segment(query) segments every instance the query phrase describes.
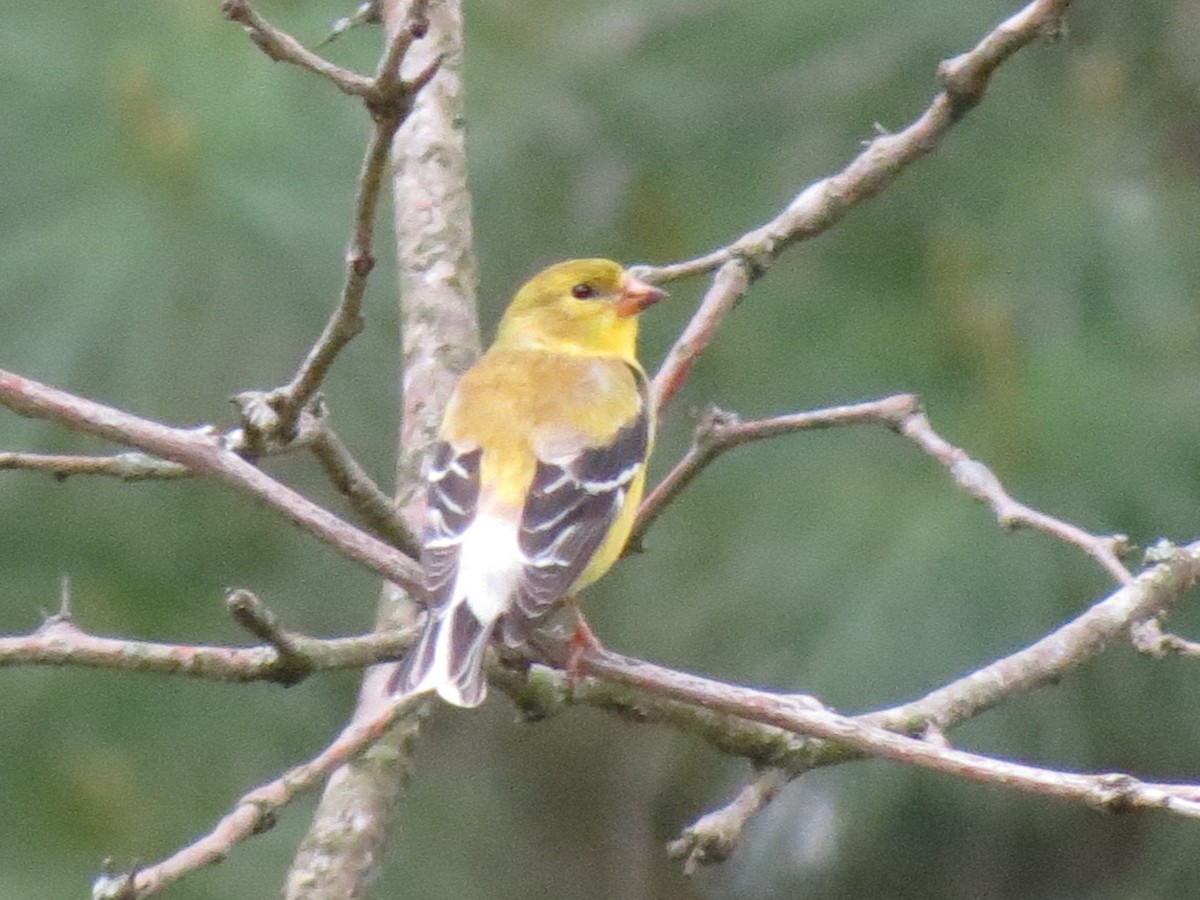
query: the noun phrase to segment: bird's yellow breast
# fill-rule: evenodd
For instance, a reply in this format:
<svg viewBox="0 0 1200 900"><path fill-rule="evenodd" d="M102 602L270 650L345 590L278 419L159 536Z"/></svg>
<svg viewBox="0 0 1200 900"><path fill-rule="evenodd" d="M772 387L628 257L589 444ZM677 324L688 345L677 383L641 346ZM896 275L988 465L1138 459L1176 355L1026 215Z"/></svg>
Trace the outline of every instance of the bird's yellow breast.
<svg viewBox="0 0 1200 900"><path fill-rule="evenodd" d="M572 455L583 449L604 445L617 431L641 413L642 400L634 371L622 358L579 356L538 350L493 348L462 378L453 395L441 428L441 437L458 446L483 446L480 483L487 486L491 496L480 496L481 509L520 508L531 483L539 460L552 461Z"/></svg>

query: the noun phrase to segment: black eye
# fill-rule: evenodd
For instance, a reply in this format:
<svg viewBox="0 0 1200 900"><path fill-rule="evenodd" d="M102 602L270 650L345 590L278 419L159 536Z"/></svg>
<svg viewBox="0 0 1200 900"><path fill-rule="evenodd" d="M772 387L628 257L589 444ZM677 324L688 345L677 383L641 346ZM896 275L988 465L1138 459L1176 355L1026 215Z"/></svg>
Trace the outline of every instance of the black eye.
<svg viewBox="0 0 1200 900"><path fill-rule="evenodd" d="M571 290L572 296L577 299L589 299L596 296L596 292L592 285L585 283L578 283Z"/></svg>

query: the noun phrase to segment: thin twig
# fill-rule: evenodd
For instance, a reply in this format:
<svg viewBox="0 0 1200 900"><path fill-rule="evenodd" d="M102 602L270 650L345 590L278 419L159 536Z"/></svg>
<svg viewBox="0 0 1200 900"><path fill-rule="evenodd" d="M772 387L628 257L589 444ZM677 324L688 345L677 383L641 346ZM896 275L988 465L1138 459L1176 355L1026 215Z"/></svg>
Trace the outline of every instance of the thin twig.
<svg viewBox="0 0 1200 900"><path fill-rule="evenodd" d="M1131 628L1131 640L1138 651L1160 659L1170 656L1180 656L1192 658L1200 658L1200 643L1163 631L1160 619L1153 617L1143 622L1137 623Z"/></svg>
<svg viewBox="0 0 1200 900"><path fill-rule="evenodd" d="M741 299L751 284L752 278L750 267L742 261L734 259L723 264L703 298L698 309L668 352L652 383L652 394L655 407L660 414L666 405L687 379L695 362L708 346L726 315Z"/></svg>
<svg viewBox="0 0 1200 900"><path fill-rule="evenodd" d="M280 620L254 593L244 589L233 589L227 592L225 599L226 607L236 622L257 638L266 642L276 651L277 668L277 680L286 685L294 685L308 677L314 669L311 658L303 649L304 640L284 629Z"/></svg>
<svg viewBox="0 0 1200 900"><path fill-rule="evenodd" d="M1164 544L1158 551L1163 558L1075 618L1035 642L908 703L866 714L865 719L888 728L910 731L932 725L943 730L990 709L1009 697L1026 693L1059 680L1065 672L1090 659L1127 634L1135 624L1163 613L1182 593L1192 587L1200 570L1200 542L1180 548Z"/></svg>
<svg viewBox="0 0 1200 900"><path fill-rule="evenodd" d="M740 842L741 835L748 821L766 806L790 780L790 774L776 767L769 767L741 789L735 798L726 805L710 812L698 819L666 847L669 857L684 860L684 873L693 876L701 864L710 864L727 859Z"/></svg>
<svg viewBox="0 0 1200 900"><path fill-rule="evenodd" d="M401 67L414 41L425 37L429 30L428 0L409 0L401 18L394 16L392 9L388 10L388 39L374 76L376 89L380 94L385 94L401 83L403 94L416 95L412 87L402 85ZM435 55L430 61L432 68L427 67L413 82L423 86L430 80L440 64L440 59ZM383 11L379 10L381 22L383 19Z"/></svg>
<svg viewBox="0 0 1200 900"><path fill-rule="evenodd" d="M381 491L332 429L323 423L311 438L299 443L310 450L332 484L347 500L365 524L395 547L415 558L419 552L419 546L405 522L397 513L390 497ZM0 470L18 470L48 473L61 482L74 475L96 475L114 477L127 482L172 480L195 477L196 472L182 465L138 452L131 452L103 456L0 452ZM259 445L251 456L255 459L274 453L289 452L296 445ZM237 451L246 432L244 428L227 433L223 440L224 446ZM248 456L244 450L239 455Z"/></svg>
<svg viewBox="0 0 1200 900"><path fill-rule="evenodd" d="M909 394L900 394L869 402L831 407L745 423L734 413L711 407L702 415L696 426L692 445L684 456L648 495L643 502L629 542L632 547L638 547L647 530L654 524L667 508L695 479L709 465L725 452L747 443L796 431L873 423L882 424L894 429L902 417L919 406L918 398Z"/></svg>
<svg viewBox="0 0 1200 900"><path fill-rule="evenodd" d="M429 83L441 62L436 58L409 80L400 79L399 67L414 41L427 33L427 0L415 0L407 6L405 26L392 32L376 73L371 79L355 75L350 92L362 98L373 119L374 126L356 184L355 210L350 243L346 253L346 273L339 301L321 333L289 383L264 394L264 400L278 415L272 427L286 440L294 436L297 419L315 395L339 352L364 328L362 302L370 272L374 269L373 241L381 190L386 181L387 165L394 136L410 112L415 97ZM304 50L297 42L268 24L242 0L226 0L226 15L246 26L251 36L270 55L327 74L319 57Z"/></svg>
<svg viewBox="0 0 1200 900"><path fill-rule="evenodd" d="M60 481L74 475L99 475L115 477L123 481L168 480L191 477L194 473L182 465L155 458L142 453L130 452L106 456L0 452L0 470L22 470L48 473Z"/></svg>
<svg viewBox="0 0 1200 900"><path fill-rule="evenodd" d="M1031 508L1012 498L992 470L937 434L915 394L897 394L879 400L745 422L733 414L713 407L703 416L697 426L691 449L645 499L629 541L630 548L638 548L647 529L697 476L723 453L745 444L797 431L873 423L883 424L914 443L949 471L956 483L975 498L990 505L1002 527L1028 527L1078 547L1101 564L1118 583L1127 583L1132 577L1118 556L1128 550L1128 538L1123 535L1094 535L1074 525Z"/></svg>
<svg viewBox="0 0 1200 900"><path fill-rule="evenodd" d="M222 5L222 12L228 19L241 25L256 45L272 60L290 63L327 79L348 95L362 97L370 95L375 88L373 79L337 65L304 47L296 38L278 29L265 19L244 0L225 0Z"/></svg>
<svg viewBox="0 0 1200 900"><path fill-rule="evenodd" d="M393 500L378 487L331 428L326 425L308 446L333 486L345 497L363 522L391 544L416 559L419 555L419 545L403 518L399 515Z"/></svg>
<svg viewBox="0 0 1200 900"><path fill-rule="evenodd" d="M923 410L918 407L896 423L897 430L942 464L952 475L956 483L977 499L989 504L1001 525L1007 527L1027 527L1056 537L1081 549L1101 564L1118 583L1127 583L1132 577L1127 568L1120 562L1119 555L1129 550L1128 537L1122 534L1097 536L1069 523L1052 517L1018 502L1007 493L994 473L982 463L970 458L966 452L948 443L933 430Z"/></svg>
<svg viewBox="0 0 1200 900"><path fill-rule="evenodd" d="M381 20L380 0L368 0L362 2L350 16L339 18L332 23L330 31L317 45L319 47L327 45L351 29L365 25L379 24Z"/></svg>
<svg viewBox="0 0 1200 900"><path fill-rule="evenodd" d="M394 724L396 718L412 703L406 701L386 708L369 719L355 719L315 758L290 769L279 777L243 796L231 811L207 834L159 863L122 875L103 875L93 886L93 900L135 900L157 894L188 873L222 861L234 846L273 827L278 811L298 797L319 787L333 771L368 748Z"/></svg>
<svg viewBox="0 0 1200 900"><path fill-rule="evenodd" d="M213 428L185 429L172 428L66 392L0 369L0 404L21 415L50 420L67 427L140 450L180 464L192 470L217 477L274 508L296 524L325 541L347 557L407 588L419 590L423 579L418 565L408 556L356 528L290 488L273 479L226 447Z"/></svg>
<svg viewBox="0 0 1200 900"><path fill-rule="evenodd" d="M910 734L923 733L931 724L944 731L1005 701L1061 679L1065 673L1090 660L1126 635L1131 625L1163 613L1200 578L1200 541L1183 547L1164 546L1157 551L1160 560L1080 614L1028 646L949 683L916 700L860 716L865 722ZM676 695L679 691L661 692L656 689L671 678L670 671L639 660L621 659L609 654L592 670L587 655L583 660L584 669L602 679L641 687L658 698ZM778 743L779 734L769 729L754 737L747 733L738 734L742 756L800 768L813 761L812 747L800 748ZM705 697L715 697L714 703L700 702L706 709L725 711L727 698L718 697L721 684L675 672L685 694L689 685L702 684ZM639 718L655 722L674 713L643 706ZM584 681L572 699L576 702L592 702L589 691L602 689ZM547 658L556 663L566 656L559 645L543 645ZM543 703L555 693L542 683L536 690ZM639 673L656 672L646 684L638 685ZM499 683L512 694L515 683L501 678ZM553 713L553 705L538 708L543 717ZM758 703L775 695L757 691ZM611 694L603 702L611 707L618 699Z"/></svg>
<svg viewBox="0 0 1200 900"><path fill-rule="evenodd" d="M585 654L580 666L587 674L662 698L679 700L706 710L832 742L835 760L844 760L847 748L857 755L888 758L985 783L997 783L1023 790L1080 801L1097 808L1118 811L1152 808L1164 809L1200 818L1200 785L1143 784L1127 775L1091 775L1061 772L1014 764L946 747L940 742L913 738L878 726L884 720L906 730L924 731L924 715L919 730L908 715L895 716L893 711L868 717L846 718L813 706L812 699L777 695L700 678L601 651ZM1032 669L1061 674L1097 653L1127 630L1129 622L1157 613L1200 578L1200 547L1199 543L1175 550L1171 559L1150 569L1056 633L1038 642L1039 660L1029 660ZM977 678L961 679L970 689L990 694L989 701L1031 689L1026 678L997 687L980 685ZM977 702L968 708L960 705L941 710L953 722L987 707Z"/></svg>
<svg viewBox="0 0 1200 900"><path fill-rule="evenodd" d="M660 697L670 698L749 721L828 741L837 749L837 761L845 761L847 748L856 757L886 758L983 783L1000 784L1021 790L1071 800L1109 811L1128 811L1138 809L1164 809L1192 817L1200 817L1200 784L1145 784L1126 774L1087 774L1064 772L1011 763L883 729L862 719L844 717L793 698L717 682L611 656L592 655L583 663L590 675L625 684Z"/></svg>
<svg viewBox="0 0 1200 900"><path fill-rule="evenodd" d="M981 100L996 69L1018 51L1043 35L1056 36L1070 0L1034 0L994 29L970 51L942 62L938 69L939 92L924 113L899 132L877 136L844 169L807 186L772 220L750 231L728 245L688 261L660 267L637 267L638 275L658 284L686 276L721 270L708 294L654 378L655 396L661 408L683 383L694 361L750 283L765 273L777 256L792 243L812 238L829 229L852 209L885 189L915 162L936 150L949 131ZM740 271L734 274L725 267L736 262ZM718 291L717 281L723 278L727 284Z"/></svg>
<svg viewBox="0 0 1200 900"><path fill-rule="evenodd" d="M375 264L372 252L373 231L383 174L397 123L388 120L376 123L370 139L358 181L353 234L346 256L346 275L338 304L323 330L290 382L269 394L271 406L278 411L280 432L288 435L300 411L316 392L338 354L363 329L362 302L368 277Z"/></svg>
<svg viewBox="0 0 1200 900"><path fill-rule="evenodd" d="M209 680L240 683L262 681L291 684L316 671L351 670L401 658L414 637L410 631L375 632L348 638L321 639L283 630L276 624L274 630L250 627L270 645L250 647L176 644L107 637L87 633L61 612L46 619L38 629L27 635L0 637L0 667L74 667L185 676ZM253 618L265 621L260 610L238 616L245 625ZM244 592L236 592L234 600L242 601Z"/></svg>

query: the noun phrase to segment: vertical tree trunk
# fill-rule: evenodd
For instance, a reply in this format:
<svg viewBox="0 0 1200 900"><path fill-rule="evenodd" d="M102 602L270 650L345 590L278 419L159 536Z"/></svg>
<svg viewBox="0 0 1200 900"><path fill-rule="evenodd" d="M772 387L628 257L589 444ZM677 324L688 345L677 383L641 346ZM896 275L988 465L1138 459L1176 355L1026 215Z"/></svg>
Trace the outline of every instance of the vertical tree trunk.
<svg viewBox="0 0 1200 900"><path fill-rule="evenodd" d="M403 336L402 412L397 455L396 502L412 528L419 529L422 512L421 464L455 380L480 353L475 298L476 274L463 128L462 15L460 0L433 0L429 6L430 34L414 46L405 63L406 76L421 70L439 53L443 60L439 73L420 94L413 111L397 135L392 149L395 230ZM420 714L402 720L364 756L336 772L331 778L287 878L284 895L289 900L346 900L363 897L375 876L394 821L394 811L410 770L410 752L418 735ZM414 602L393 586L384 585L377 627L398 627L415 618ZM392 666L379 666L365 675L355 716L369 715L389 700L384 689ZM405 0L386 0L383 10L389 36L404 20ZM381 372L377 389L388 390L387 380Z"/></svg>

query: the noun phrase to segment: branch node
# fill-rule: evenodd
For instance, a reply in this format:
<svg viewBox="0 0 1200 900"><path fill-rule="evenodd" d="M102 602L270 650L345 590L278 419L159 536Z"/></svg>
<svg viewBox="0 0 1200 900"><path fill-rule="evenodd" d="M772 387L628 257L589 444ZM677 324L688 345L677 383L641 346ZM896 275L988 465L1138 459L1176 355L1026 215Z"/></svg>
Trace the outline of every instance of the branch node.
<svg viewBox="0 0 1200 900"><path fill-rule="evenodd" d="M296 397L290 385L270 391L250 390L242 392L229 399L237 408L242 427L228 434L224 441L225 448L251 460L305 446L318 439L328 412L321 394L315 394L297 414L292 412Z"/></svg>
<svg viewBox="0 0 1200 900"><path fill-rule="evenodd" d="M313 664L306 654L299 650L294 637L283 628L276 615L253 592L243 589L231 589L226 593L225 600L226 607L235 621L254 636L275 648L278 656L273 679L288 687L305 679L313 671Z"/></svg>
<svg viewBox="0 0 1200 900"><path fill-rule="evenodd" d="M949 749L952 745L941 726L930 719L925 725L921 732L922 739L936 746Z"/></svg>
<svg viewBox="0 0 1200 900"><path fill-rule="evenodd" d="M429 83L439 70L444 60L444 55L439 54L423 69L408 81L396 79L383 72L376 78L372 89L362 98L375 123L393 123L398 125L408 116L418 93ZM415 28L411 36L419 37Z"/></svg>
<svg viewBox="0 0 1200 900"><path fill-rule="evenodd" d="M901 393L885 398L879 402L882 417L886 426L897 433L904 434L907 423L914 418L925 418L925 411L923 403L919 395L911 393Z"/></svg>
<svg viewBox="0 0 1200 900"><path fill-rule="evenodd" d="M266 454L269 436L278 433L280 425L280 418L278 412L278 400L262 390L242 391L229 399L237 408L242 427L241 434L243 446L242 451L247 458L255 459Z"/></svg>
<svg viewBox="0 0 1200 900"><path fill-rule="evenodd" d="M727 429L741 425L741 419L736 412L724 410L716 405L711 403L704 411L698 421L694 431L693 439L698 449L705 450L721 444L725 438Z"/></svg>
<svg viewBox="0 0 1200 900"><path fill-rule="evenodd" d="M1059 14L1048 19L1041 27L1038 37L1048 44L1056 44L1065 40L1069 35L1069 27L1064 13L1060 12Z"/></svg>
<svg viewBox="0 0 1200 900"><path fill-rule="evenodd" d="M970 52L942 61L938 66L936 75L938 83L946 93L951 102L950 116L952 121L960 119L980 102L987 87L990 70L984 67L976 54Z"/></svg>
<svg viewBox="0 0 1200 900"><path fill-rule="evenodd" d="M1098 776L1096 790L1090 800L1093 807L1102 811L1116 814L1134 811L1138 808L1138 792L1139 782L1128 774L1120 773L1113 773Z"/></svg>
<svg viewBox="0 0 1200 900"><path fill-rule="evenodd" d="M278 822L278 811L273 804L266 801L250 801L256 809L257 815L250 832L250 836L257 836L272 830Z"/></svg>
<svg viewBox="0 0 1200 900"><path fill-rule="evenodd" d="M62 635L73 633L77 634L81 633L77 626L75 625L70 607L70 575L64 574L60 580L60 594L58 610L52 614L43 609L41 612L43 620L35 633L44 635L53 632L58 632Z"/></svg>
<svg viewBox="0 0 1200 900"><path fill-rule="evenodd" d="M367 277L375 267L376 261L374 257L370 252L363 250L356 250L348 254L348 262L355 275L361 278Z"/></svg>
<svg viewBox="0 0 1200 900"><path fill-rule="evenodd" d="M1157 542L1146 548L1144 555L1145 565L1156 565L1162 563L1170 563L1176 561L1183 553L1180 547L1167 539L1161 537Z"/></svg>
<svg viewBox="0 0 1200 900"><path fill-rule="evenodd" d="M1134 545L1128 535L1121 533L1115 533L1101 538L1101 542L1105 545L1110 553L1117 557L1123 557L1131 553L1134 548Z"/></svg>
<svg viewBox="0 0 1200 900"><path fill-rule="evenodd" d="M129 870L119 872L113 871L115 864L111 858L107 858L103 861L101 874L93 881L91 895L93 900L135 900L139 895L136 884L136 876L140 866L132 865Z"/></svg>
<svg viewBox="0 0 1200 900"><path fill-rule="evenodd" d="M767 227L746 235L732 246L732 260L740 263L744 266L748 282L753 283L766 274L779 248L779 238Z"/></svg>
<svg viewBox="0 0 1200 900"><path fill-rule="evenodd" d="M683 867L684 875L694 876L701 865L725 861L736 846L736 841L732 841L718 833L701 831L702 820L684 831L680 837L668 843L665 850L669 858L684 860Z"/></svg>
<svg viewBox="0 0 1200 900"><path fill-rule="evenodd" d="M1002 494L1003 488L995 474L985 465L967 456L965 452L959 450L956 455L959 456L951 466L951 473L958 484L975 497L985 500ZM1008 528L1015 527L1019 522L1010 512L1005 511L998 516L1001 526Z"/></svg>
<svg viewBox="0 0 1200 900"><path fill-rule="evenodd" d="M793 774L779 767L769 767L759 771L755 778L740 791L730 803L703 816L681 833L680 837L668 844L667 851L671 858L684 858L684 873L689 876L695 873L700 865L720 862L728 858L736 848L750 819L765 807L792 778Z"/></svg>
<svg viewBox="0 0 1200 900"><path fill-rule="evenodd" d="M1133 624L1130 628L1130 640L1137 651L1161 660L1173 655L1195 658L1200 658L1200 643L1163 631L1161 617L1155 616Z"/></svg>
<svg viewBox="0 0 1200 900"><path fill-rule="evenodd" d="M277 618L253 592L241 588L227 591L224 601L229 612L236 622L257 638L278 647L291 650L291 643L283 633Z"/></svg>
<svg viewBox="0 0 1200 900"><path fill-rule="evenodd" d="M245 0L224 0L221 7L222 14L229 20L237 23L246 24L249 14L249 8Z"/></svg>
<svg viewBox="0 0 1200 900"><path fill-rule="evenodd" d="M408 82L409 92L415 95L429 83L437 73L445 61L445 54L438 54L430 63ZM413 35L418 38L424 36L425 31L418 32L414 26Z"/></svg>
<svg viewBox="0 0 1200 900"><path fill-rule="evenodd" d="M568 689L565 678L556 670L549 667L535 666L527 657L511 658L498 654L502 669L523 678L523 690L511 696L518 720L526 724L538 723L554 717L566 704L573 702L575 693Z"/></svg>

